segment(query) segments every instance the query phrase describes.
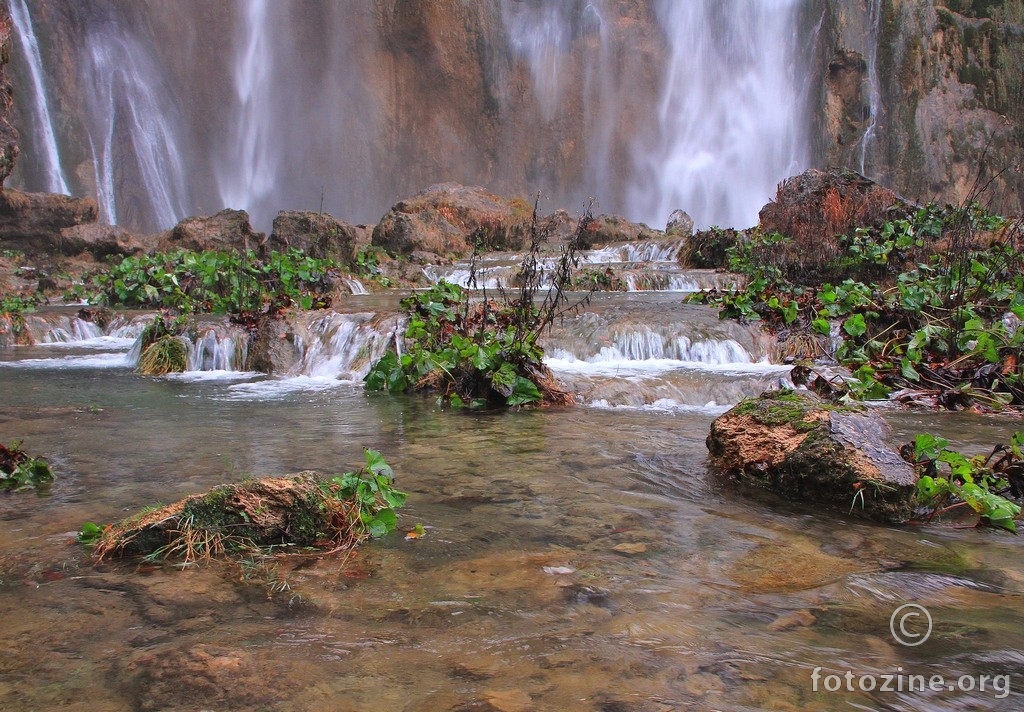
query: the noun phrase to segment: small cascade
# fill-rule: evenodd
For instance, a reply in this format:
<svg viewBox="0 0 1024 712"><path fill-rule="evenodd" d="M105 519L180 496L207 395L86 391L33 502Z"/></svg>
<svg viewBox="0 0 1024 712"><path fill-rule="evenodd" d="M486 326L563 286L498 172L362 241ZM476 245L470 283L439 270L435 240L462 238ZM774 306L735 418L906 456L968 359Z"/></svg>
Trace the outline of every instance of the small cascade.
<svg viewBox="0 0 1024 712"><path fill-rule="evenodd" d="M679 252L685 243L682 239L673 241L627 243L584 252L582 256L582 261L587 264L628 263L651 262L676 263Z"/></svg>
<svg viewBox="0 0 1024 712"><path fill-rule="evenodd" d="M359 381L368 373L371 366L382 357L389 344L394 343L401 329L401 319L396 316L379 317L371 313L343 314L328 312L314 318L307 327L307 337L295 340L302 356L290 375L322 379L332 379L346 381Z"/></svg>
<svg viewBox="0 0 1024 712"><path fill-rule="evenodd" d="M667 360L710 365L747 364L766 358L767 354L759 353L757 342L740 329L706 329L701 325L682 320L654 326L646 323L610 321L600 315L588 312L559 328L553 329L551 337L545 339L546 352L554 359L562 361L582 361L594 364L639 361Z"/></svg>
<svg viewBox="0 0 1024 712"><path fill-rule="evenodd" d="M81 342L102 337L104 333L101 327L93 322L83 320L75 317L70 319L67 327L56 325L50 328L42 338L40 343L66 343Z"/></svg>
<svg viewBox="0 0 1024 712"><path fill-rule="evenodd" d="M244 16L240 25L241 35L233 69L237 104L237 121L232 125L233 134L229 139L232 161L228 162L219 180L223 204L251 211L254 205L265 199L277 182L277 144L272 138L275 131L273 107L276 101L274 81L275 59L273 35L288 29L277 24L284 19L270 17L271 5L267 0L251 0L243 4Z"/></svg>
<svg viewBox="0 0 1024 712"><path fill-rule="evenodd" d="M182 158L180 119L174 97L167 92L162 73L149 48L122 28L100 25L91 29L88 41L83 49L83 60L91 85L86 94L89 106L89 143L93 156L96 191L102 219L114 225L136 210L146 215L131 215L137 220L142 217L161 228L170 227L188 213L189 199L185 169ZM132 196L141 206L119 204L118 196L124 194L123 184L126 171L137 183L138 194ZM126 143L131 146L130 159L126 159L123 148Z"/></svg>
<svg viewBox="0 0 1024 712"><path fill-rule="evenodd" d="M460 261L450 265L429 265L423 268L424 274L431 283L435 284L443 280L449 283L458 285L466 289L491 290L508 289L512 284L515 276L519 270L518 260L505 256L496 256L484 260L474 268L468 261Z"/></svg>
<svg viewBox="0 0 1024 712"><path fill-rule="evenodd" d="M36 135L34 139L45 161L46 189L50 193L70 194L68 183L61 164L59 151L52 120L44 77L42 61L30 14L25 0L10 0L10 15L19 36L21 47L32 84L32 107L34 118L31 128Z"/></svg>
<svg viewBox="0 0 1024 712"><path fill-rule="evenodd" d="M248 358L249 335L243 330L236 328L225 329L220 326L206 326L189 343L188 371L244 371Z"/></svg>
<svg viewBox="0 0 1024 712"><path fill-rule="evenodd" d="M525 60L529 68L535 95L545 121L551 121L555 118L562 95L564 76L563 66L569 58L573 27L567 3L558 1L526 3L515 0L502 0L500 4L503 21L514 55Z"/></svg>
<svg viewBox="0 0 1024 712"><path fill-rule="evenodd" d="M361 281L354 277L349 276L344 278L345 283L352 295L365 295L370 294Z"/></svg>
<svg viewBox="0 0 1024 712"><path fill-rule="evenodd" d="M30 344L118 350L127 348L141 333L153 317L144 315L117 315L102 326L87 318L65 312L55 311L34 313L26 317L24 328L26 334L25 341Z"/></svg>
<svg viewBox="0 0 1024 712"><path fill-rule="evenodd" d="M576 317L556 324L544 339L548 365L571 390L582 394L587 402L596 406L664 409L719 409L778 384L788 375L788 367L772 365L768 360L769 347L757 330L730 322L720 322L710 309L665 301L653 304L633 303L629 295L604 295L604 300L594 300L593 308Z"/></svg>

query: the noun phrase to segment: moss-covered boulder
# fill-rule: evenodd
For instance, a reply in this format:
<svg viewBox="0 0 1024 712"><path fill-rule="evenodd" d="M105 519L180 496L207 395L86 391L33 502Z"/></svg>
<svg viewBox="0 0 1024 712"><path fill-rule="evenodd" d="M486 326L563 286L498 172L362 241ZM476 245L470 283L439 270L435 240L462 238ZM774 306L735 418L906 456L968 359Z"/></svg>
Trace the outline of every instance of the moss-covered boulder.
<svg viewBox="0 0 1024 712"><path fill-rule="evenodd" d="M95 525L88 525L99 534L92 543L94 556L99 559L115 556L144 556L155 559L170 558L192 561L282 546L319 548L335 550L349 548L372 536L381 536L394 529L397 521L394 510L404 503L406 495L392 487L393 473L378 451L365 450L366 466L360 470L329 478L312 471L306 471L288 476L245 480L241 483L220 485L203 494L193 495L168 506L144 511L101 530Z"/></svg>
<svg viewBox="0 0 1024 712"><path fill-rule="evenodd" d="M829 404L812 395L785 390L766 392L757 398L745 400L713 422L707 441L712 468L742 483L764 487L787 498L880 521L895 523L906 521L913 515L916 492L916 476L911 467L888 445L889 427L879 415L867 411Z"/></svg>

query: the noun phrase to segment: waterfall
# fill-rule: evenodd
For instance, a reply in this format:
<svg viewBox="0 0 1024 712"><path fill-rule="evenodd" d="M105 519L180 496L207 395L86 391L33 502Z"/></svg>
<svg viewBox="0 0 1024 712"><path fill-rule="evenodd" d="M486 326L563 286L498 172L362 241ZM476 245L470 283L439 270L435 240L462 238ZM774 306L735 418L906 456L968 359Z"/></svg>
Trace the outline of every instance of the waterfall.
<svg viewBox="0 0 1024 712"><path fill-rule="evenodd" d="M867 66L869 91L869 109L868 124L861 139L859 168L861 175L867 175L867 156L870 144L874 141L878 114L881 103L880 82L878 74L878 55L881 27L881 0L869 0L869 29L868 34L869 42Z"/></svg>
<svg viewBox="0 0 1024 712"><path fill-rule="evenodd" d="M10 14L20 39L20 44L32 84L33 131L36 135L35 141L41 147L45 162L46 190L52 193L71 194L61 165L59 151L54 131L44 79L43 65L31 18L25 0L10 0Z"/></svg>
<svg viewBox="0 0 1024 712"><path fill-rule="evenodd" d="M170 227L186 215L189 201L185 168L177 138L182 135L173 97L162 79L162 74L146 46L128 33L117 28L101 25L91 31L83 51L84 74L90 89L85 94L90 116L88 143L93 153L97 198L103 219L114 225L134 212L141 212L159 227ZM124 177L117 175L126 170L141 183L131 188L142 192L132 201L121 201L119 183L124 184Z"/></svg>
<svg viewBox="0 0 1024 712"><path fill-rule="evenodd" d="M513 0L501 0L502 17L514 54L527 62L533 82L534 91L545 121L554 120L562 96L563 65L568 58L571 40L571 18L567 13L566 3L558 2L524 3Z"/></svg>
<svg viewBox="0 0 1024 712"><path fill-rule="evenodd" d="M144 232L167 228L186 215L209 214L226 207L248 210L254 227L266 231L278 209L321 209L350 221L374 221L400 198L441 179L479 184L507 195L543 190L554 207L577 208L588 196L597 199L602 210L660 226L675 208L686 209L702 225L747 226L780 180L805 168L808 145L796 66L798 0L651 0L630 4L611 0L496 0L487 12L478 8L421 13L402 3L316 3L299 0L238 0L220 3L141 3L130 0L75 0L61 12L35 13L36 33L55 40L37 47L18 90L43 111L46 93L40 78L49 76L63 99L50 120L33 120L33 131L62 126L46 149L52 156L22 156L32 175L42 175L57 156L92 157L93 181L83 177L87 164L66 175L75 190L95 189L103 218ZM463 22L474 42L454 48L441 22ZM23 36L31 33L24 0L11 0ZM71 64L79 75L56 69ZM474 112L470 128L461 119Z"/></svg>
<svg viewBox="0 0 1024 712"><path fill-rule="evenodd" d="M252 210L253 206L267 197L274 188L278 164L274 151L275 89L273 80L275 59L272 32L287 32L287 25L281 26L269 20L269 0L251 0L244 5L240 47L236 53L233 69L233 76L237 102L236 115L229 128L231 134L227 143L231 154L219 164L218 179L223 204L234 209Z"/></svg>
<svg viewBox="0 0 1024 712"><path fill-rule="evenodd" d="M805 110L800 101L794 57L799 0L686 0L656 0L656 10L671 51L657 112L659 127L655 140L638 142L636 156L638 171L630 196L631 211L651 224L663 224L674 208L686 209L700 225L750 226L756 223L759 209L770 198L780 180L806 167L807 138L803 129Z"/></svg>

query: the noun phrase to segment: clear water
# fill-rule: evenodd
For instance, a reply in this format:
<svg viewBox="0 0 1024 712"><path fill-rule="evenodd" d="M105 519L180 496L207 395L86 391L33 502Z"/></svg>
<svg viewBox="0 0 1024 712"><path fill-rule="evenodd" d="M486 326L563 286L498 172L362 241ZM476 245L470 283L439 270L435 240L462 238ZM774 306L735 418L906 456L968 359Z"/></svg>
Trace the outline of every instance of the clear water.
<svg viewBox="0 0 1024 712"><path fill-rule="evenodd" d="M206 378L149 379L132 373L123 343L20 347L0 352L0 439L50 457L58 478L49 495L0 494L0 624L6 648L0 659L0 709L9 710L645 710L915 710L1020 709L1023 563L1017 538L990 531L878 526L765 499L746 499L707 472L705 438L716 408L622 408L638 386L623 372L608 371L608 406L469 414L438 411L429 399L366 394L357 384L336 380L215 373ZM219 564L185 568L92 561L72 539L83 521L111 522L150 504L166 503L226 481L310 469L334 472L359 466L363 446L383 451L410 497L399 526L426 526L422 540L390 535L349 555L280 560L272 573ZM835 672L1013 676L1008 697L970 692L813 692L811 674L816 666ZM893 414L897 441L921 430L934 430L976 449L1008 436L1020 422L975 415ZM926 604L936 624L930 641L913 649L894 643L888 619L900 601ZM596 310L609 323L622 324L641 310L622 294ZM647 309L653 327L670 323L665 305ZM691 367L695 388L721 366Z"/></svg>

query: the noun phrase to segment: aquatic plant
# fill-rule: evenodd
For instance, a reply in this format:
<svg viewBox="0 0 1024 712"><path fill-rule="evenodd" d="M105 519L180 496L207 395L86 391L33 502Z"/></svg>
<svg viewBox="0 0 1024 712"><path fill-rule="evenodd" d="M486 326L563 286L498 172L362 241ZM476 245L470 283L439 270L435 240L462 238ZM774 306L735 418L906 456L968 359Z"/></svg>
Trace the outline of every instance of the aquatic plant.
<svg viewBox="0 0 1024 712"><path fill-rule="evenodd" d="M188 353L186 345L179 337L171 335L164 335L144 349L140 357L137 370L141 375L162 376L171 373L180 373L186 370L188 363Z"/></svg>
<svg viewBox="0 0 1024 712"><path fill-rule="evenodd" d="M920 434L902 449L901 454L915 465L921 475L918 481L918 499L928 510L925 520L930 521L937 516L966 507L974 511L979 517L978 523L1017 532L1015 520L1021 515L1021 507L1006 497L1006 494L1019 500L1024 492L1024 430L1013 433L1009 445L997 444L989 454L969 457L950 447L950 441L930 434Z"/></svg>
<svg viewBox="0 0 1024 712"><path fill-rule="evenodd" d="M21 441L14 441L8 447L0 443L0 490L45 489L54 479L51 467L44 459L32 457L21 448Z"/></svg>
<svg viewBox="0 0 1024 712"><path fill-rule="evenodd" d="M572 396L561 389L543 362L543 351L538 341L543 331L567 310L582 308L592 292L570 305L566 291L574 284L574 272L579 263L577 253L592 217L589 206L550 272L538 255L543 237L538 230L536 208L531 223L531 250L523 259L515 281L519 288L512 293L500 288L498 300L490 299L484 289L482 299L473 300L464 288L442 281L425 291L400 302L409 315L402 352L388 351L364 378L367 389L399 393L410 389L438 394L439 402L456 407L481 407L498 404L519 406L537 402L571 404ZM537 301L538 290L549 282L542 300ZM475 262L469 282L474 284ZM478 235L476 245L487 242Z"/></svg>
<svg viewBox="0 0 1024 712"><path fill-rule="evenodd" d="M171 558L191 562L232 554L246 555L288 546L293 553L305 548L334 551L352 548L368 538L382 536L394 530L398 522L395 510L404 505L407 495L394 487L394 473L379 451L364 449L364 467L329 478L307 471L292 476L252 479L236 484L219 485L203 495L195 495L168 506L145 511L105 528L87 522L78 536L83 543L92 544L95 558L136 554L154 560Z"/></svg>

